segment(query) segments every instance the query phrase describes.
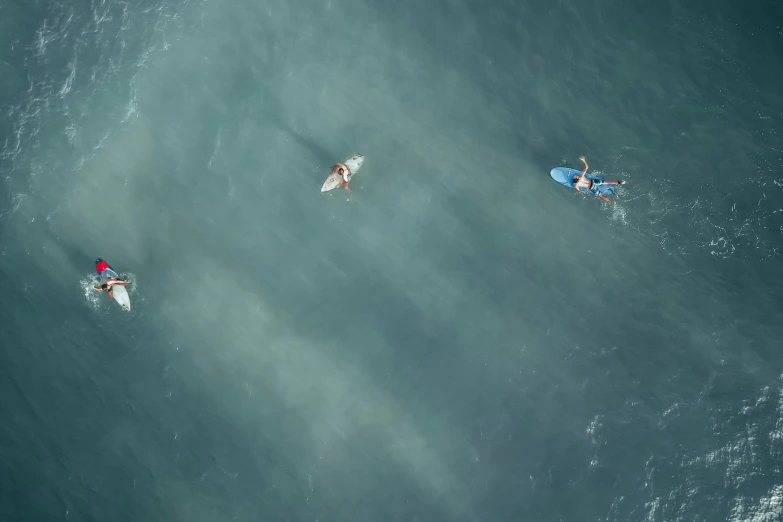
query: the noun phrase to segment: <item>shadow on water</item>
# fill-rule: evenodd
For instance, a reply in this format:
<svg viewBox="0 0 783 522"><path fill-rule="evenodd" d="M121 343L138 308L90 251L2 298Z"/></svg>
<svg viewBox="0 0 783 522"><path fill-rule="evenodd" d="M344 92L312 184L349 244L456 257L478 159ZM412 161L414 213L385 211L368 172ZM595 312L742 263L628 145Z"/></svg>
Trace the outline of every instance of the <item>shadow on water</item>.
<svg viewBox="0 0 783 522"><path fill-rule="evenodd" d="M318 141L310 137L305 136L294 129L280 118L274 118L277 126L284 131L296 142L309 152L314 159L320 164L331 165L336 162L335 155L320 145Z"/></svg>

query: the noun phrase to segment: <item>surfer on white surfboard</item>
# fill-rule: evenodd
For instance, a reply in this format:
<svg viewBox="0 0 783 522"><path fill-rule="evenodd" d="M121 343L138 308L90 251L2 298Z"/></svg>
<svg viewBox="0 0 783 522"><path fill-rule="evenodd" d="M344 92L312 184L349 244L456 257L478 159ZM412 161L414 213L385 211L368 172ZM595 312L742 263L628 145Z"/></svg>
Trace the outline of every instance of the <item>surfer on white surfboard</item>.
<svg viewBox="0 0 783 522"><path fill-rule="evenodd" d="M116 300L113 292L116 285L123 287L131 283L131 281L122 280L105 261L100 258L98 258L95 262L96 271L101 278L101 284L93 287L97 290L107 292L109 297ZM119 303L124 307L126 307L123 303ZM125 292L124 287L121 291ZM130 306L128 302L127 309Z"/></svg>
<svg viewBox="0 0 783 522"><path fill-rule="evenodd" d="M585 166L582 172L573 178L573 185L574 189L580 192L593 194L598 196L605 201L611 204L616 204L606 194L612 195L617 185L625 185L625 181L621 181L604 180L593 175L587 173L588 165L584 156L579 158Z"/></svg>
<svg viewBox="0 0 783 522"><path fill-rule="evenodd" d="M330 174L322 186L321 192L327 192L342 187L351 195L349 184L352 178L358 171L362 167L364 159L363 155L358 153L341 163L338 163L332 167Z"/></svg>
<svg viewBox="0 0 783 522"><path fill-rule="evenodd" d="M337 163L332 169L330 175L336 174L341 178L341 182L339 183L338 187L344 187L346 191L350 193L349 185L352 174L349 168L341 163ZM322 191L324 191L323 188L322 186Z"/></svg>

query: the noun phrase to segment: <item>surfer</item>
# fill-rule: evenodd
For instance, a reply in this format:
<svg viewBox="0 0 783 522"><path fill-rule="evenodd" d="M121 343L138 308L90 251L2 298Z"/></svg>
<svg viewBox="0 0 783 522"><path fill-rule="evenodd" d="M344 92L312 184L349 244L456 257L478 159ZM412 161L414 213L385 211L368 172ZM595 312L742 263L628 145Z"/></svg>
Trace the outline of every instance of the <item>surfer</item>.
<svg viewBox="0 0 783 522"><path fill-rule="evenodd" d="M337 163L332 167L329 175L321 187L321 192L328 192L341 187L345 189L349 194L349 200L351 193L349 184L354 176L362 166L364 161L364 157L361 153L356 153L343 162Z"/></svg>
<svg viewBox="0 0 783 522"><path fill-rule="evenodd" d="M103 291L107 292L109 297L113 299L113 287L118 284L122 286L126 286L131 283L131 281L121 280L118 276L105 261L99 258L95 261L96 270L101 278L101 284L93 287L99 291Z"/></svg>
<svg viewBox="0 0 783 522"><path fill-rule="evenodd" d="M118 284L124 286L126 286L132 282L129 281L121 280L115 277L110 277L105 279L100 286L94 286L95 290L104 291L108 293L109 298L114 298L113 293L113 286Z"/></svg>
<svg viewBox="0 0 783 522"><path fill-rule="evenodd" d="M573 181L573 185L574 189L580 192L593 194L598 196L605 201L611 204L616 204L607 196L613 194L618 185L624 185L626 181L618 181L604 180L591 174L587 174L588 164L585 157L583 156L579 158L585 166L580 174L574 176Z"/></svg>
<svg viewBox="0 0 783 522"><path fill-rule="evenodd" d="M351 170L343 163L338 163L331 169L330 178L328 178L321 190L323 192L337 188L343 187L350 194L349 184L352 176ZM334 179L335 180L330 182L330 179Z"/></svg>

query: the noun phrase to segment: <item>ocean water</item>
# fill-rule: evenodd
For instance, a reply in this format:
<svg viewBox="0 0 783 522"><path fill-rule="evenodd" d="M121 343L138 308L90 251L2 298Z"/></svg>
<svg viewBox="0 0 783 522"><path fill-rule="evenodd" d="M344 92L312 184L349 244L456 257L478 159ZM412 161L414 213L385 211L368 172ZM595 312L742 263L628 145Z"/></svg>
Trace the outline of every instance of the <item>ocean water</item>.
<svg viewBox="0 0 783 522"><path fill-rule="evenodd" d="M780 354L783 226L782 4L778 2L579 2L283 0L0 0L0 521L140 521L647 521L770 522L783 519L783 358ZM554 184L547 173L554 165L577 167L583 154L596 174L627 181L612 207ZM96 256L130 279L131 313L91 289ZM358 151L367 159L346 192L319 193L331 166Z"/></svg>

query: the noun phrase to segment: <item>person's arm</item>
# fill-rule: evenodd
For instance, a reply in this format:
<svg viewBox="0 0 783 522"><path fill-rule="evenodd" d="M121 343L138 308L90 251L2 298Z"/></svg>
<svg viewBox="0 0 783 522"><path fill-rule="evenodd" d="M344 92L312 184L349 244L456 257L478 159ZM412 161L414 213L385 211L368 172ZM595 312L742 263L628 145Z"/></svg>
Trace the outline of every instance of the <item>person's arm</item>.
<svg viewBox="0 0 783 522"><path fill-rule="evenodd" d="M613 205L616 203L606 196L602 194L599 194L599 197L605 201Z"/></svg>
<svg viewBox="0 0 783 522"><path fill-rule="evenodd" d="M119 284L123 286L128 286L126 285L131 284L131 281L122 280L118 280L115 284Z"/></svg>
<svg viewBox="0 0 783 522"><path fill-rule="evenodd" d="M578 185L582 178L585 174L588 169L588 165L584 156L583 156L579 158L583 163L584 164L584 168L581 173L576 179L574 183L574 186L575 190L580 191L578 187Z"/></svg>

